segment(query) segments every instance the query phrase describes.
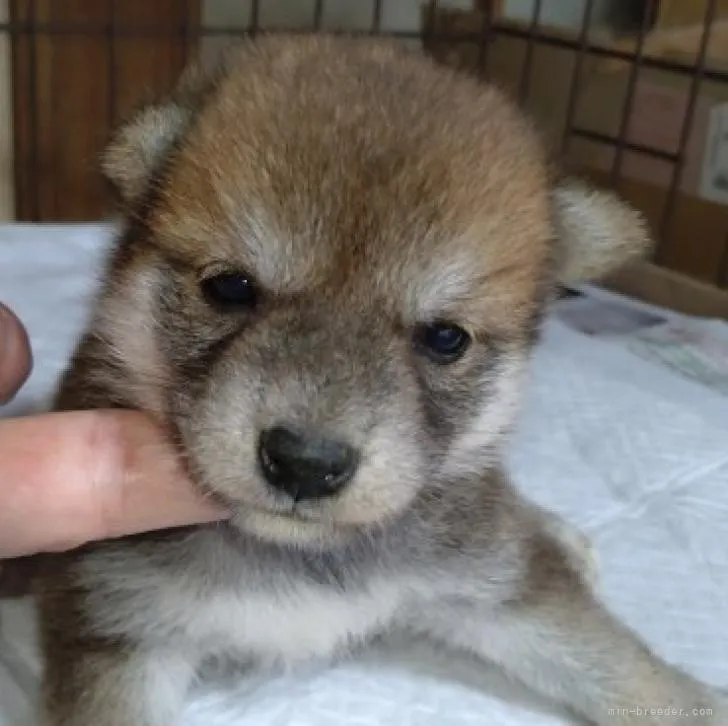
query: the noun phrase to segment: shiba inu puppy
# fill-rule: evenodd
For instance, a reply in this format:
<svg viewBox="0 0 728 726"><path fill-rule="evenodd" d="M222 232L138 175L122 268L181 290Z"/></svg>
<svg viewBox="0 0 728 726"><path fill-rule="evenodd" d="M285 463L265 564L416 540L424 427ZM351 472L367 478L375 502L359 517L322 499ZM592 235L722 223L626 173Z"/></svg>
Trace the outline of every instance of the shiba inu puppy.
<svg viewBox="0 0 728 726"><path fill-rule="evenodd" d="M598 276L648 249L650 236L640 215L611 194L554 173L532 124L499 91L382 40L280 35L242 43L211 70L192 67L169 96L143 109L120 130L104 156L104 170L118 190L124 222L106 270L92 320L60 385L58 410L117 406L144 410L171 428L197 486L229 507L231 519L218 523L94 544L68 554L43 585L41 612L45 658L45 717L50 726L172 726L202 663L224 655L254 667L291 667L309 659L334 659L396 629L425 636L492 662L542 695L596 724L674 724L670 709L681 709L684 724L728 724L728 713L711 690L656 655L601 605L591 586L595 574L586 538L555 516L521 498L502 467L502 450L515 424L529 362L546 306L559 284Z"/></svg>

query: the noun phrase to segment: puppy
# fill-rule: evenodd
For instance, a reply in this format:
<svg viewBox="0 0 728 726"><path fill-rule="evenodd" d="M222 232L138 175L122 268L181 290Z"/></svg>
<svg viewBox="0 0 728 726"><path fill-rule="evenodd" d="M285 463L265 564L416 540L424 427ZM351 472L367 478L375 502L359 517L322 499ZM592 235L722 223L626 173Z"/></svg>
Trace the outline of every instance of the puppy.
<svg viewBox="0 0 728 726"><path fill-rule="evenodd" d="M170 429L197 485L229 507L230 521L95 544L69 554L43 584L41 615L45 661L45 716L50 726L173 726L201 664L222 656L259 668L291 667L310 658L333 659L397 628L493 661L529 687L596 724L673 724L674 715L635 715L634 708L681 709L686 724L727 724L728 714L708 688L659 658L602 607L591 590L592 566L585 539L555 516L520 498L501 465L501 451L511 432L544 308L559 283L602 274L647 249L648 235L641 217L612 196L554 176L538 137L527 120L498 91L391 44L372 40L276 36L241 44L211 70L189 69L171 95L140 111L117 135L104 157L104 170L119 192L124 220L90 324L61 383L56 409L122 407L146 410Z"/></svg>

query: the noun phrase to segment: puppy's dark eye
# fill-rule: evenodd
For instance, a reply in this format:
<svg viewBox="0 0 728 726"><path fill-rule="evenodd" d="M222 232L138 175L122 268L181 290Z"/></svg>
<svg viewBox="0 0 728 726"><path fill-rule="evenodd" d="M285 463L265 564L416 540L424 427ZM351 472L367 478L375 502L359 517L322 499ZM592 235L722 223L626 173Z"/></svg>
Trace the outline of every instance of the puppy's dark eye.
<svg viewBox="0 0 728 726"><path fill-rule="evenodd" d="M445 364L454 362L462 356L470 345L471 339L469 334L457 325L444 322L435 322L418 326L415 331L414 342L416 348L436 363Z"/></svg>
<svg viewBox="0 0 728 726"><path fill-rule="evenodd" d="M222 273L208 278L202 281L201 286L204 297L210 303L218 307L234 309L252 307L256 304L258 296L254 283L245 273L229 273Z"/></svg>

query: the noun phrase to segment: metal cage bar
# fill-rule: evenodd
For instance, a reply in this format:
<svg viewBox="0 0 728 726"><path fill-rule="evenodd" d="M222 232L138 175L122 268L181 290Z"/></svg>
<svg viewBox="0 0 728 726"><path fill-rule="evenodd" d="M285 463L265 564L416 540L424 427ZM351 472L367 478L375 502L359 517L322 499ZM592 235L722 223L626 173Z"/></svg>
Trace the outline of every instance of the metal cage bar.
<svg viewBox="0 0 728 726"><path fill-rule="evenodd" d="M109 104L108 113L110 124L115 124L117 116L117 100L118 96L116 67L117 65L117 44L116 35L117 13L117 0L108 0L109 6L109 16L110 20L106 32L106 41L108 45L109 60L108 65Z"/></svg>
<svg viewBox="0 0 728 726"><path fill-rule="evenodd" d="M381 34L383 6L383 0L374 0L373 5L373 10L371 28L371 34Z"/></svg>
<svg viewBox="0 0 728 726"><path fill-rule="evenodd" d="M251 4L250 25L248 31L252 35L256 34L260 27L260 0L252 0Z"/></svg>
<svg viewBox="0 0 728 726"><path fill-rule="evenodd" d="M655 0L647 0L640 25L634 59L631 65L625 99L619 129L615 143L615 152L609 179L614 187L618 184L624 152L628 147L628 126L634 106L634 97L640 69L644 60L644 48L652 12L655 5ZM675 161L671 154L667 160Z"/></svg>
<svg viewBox="0 0 728 726"><path fill-rule="evenodd" d="M316 0L314 8L313 25L313 29L316 31L321 30L323 22L324 6L324 0Z"/></svg>
<svg viewBox="0 0 728 726"><path fill-rule="evenodd" d="M534 51L538 33L538 28L541 20L542 6L542 0L534 0L534 7L529 28L529 33L521 76L519 90L519 98L522 103L528 98L530 90L531 78Z"/></svg>
<svg viewBox="0 0 728 726"><path fill-rule="evenodd" d="M586 51L594 4L594 0L586 0L579 37L579 51L576 56L571 82L571 86L567 103L566 120L562 145L562 153L567 154L572 135L579 96L581 78Z"/></svg>

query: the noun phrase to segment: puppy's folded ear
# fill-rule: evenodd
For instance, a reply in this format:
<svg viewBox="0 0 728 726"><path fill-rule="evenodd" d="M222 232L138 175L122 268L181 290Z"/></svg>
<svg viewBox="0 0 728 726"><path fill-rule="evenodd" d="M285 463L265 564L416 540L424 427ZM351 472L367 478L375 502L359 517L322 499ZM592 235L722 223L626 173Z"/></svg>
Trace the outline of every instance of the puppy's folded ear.
<svg viewBox="0 0 728 726"><path fill-rule="evenodd" d="M631 261L648 254L653 244L648 226L642 214L611 192L592 188L578 181L569 179L559 183L552 192L557 239L557 273L561 284L566 285L600 278Z"/></svg>
<svg viewBox="0 0 728 726"><path fill-rule="evenodd" d="M131 205L142 196L154 174L181 134L188 119L188 112L173 102L147 106L141 110L129 121L119 128L102 155L101 164L102 171L116 190L124 204Z"/></svg>
<svg viewBox="0 0 728 726"><path fill-rule="evenodd" d="M101 157L101 171L116 190L124 204L130 206L142 196L162 164L184 132L208 92L212 89L220 70L219 65L205 66L198 62L192 65L182 74L174 91L166 97L142 107L117 129Z"/></svg>

